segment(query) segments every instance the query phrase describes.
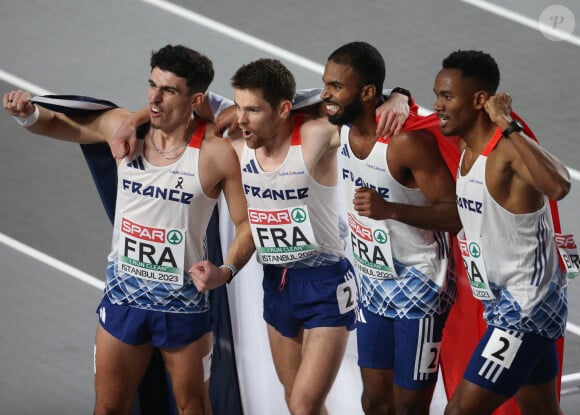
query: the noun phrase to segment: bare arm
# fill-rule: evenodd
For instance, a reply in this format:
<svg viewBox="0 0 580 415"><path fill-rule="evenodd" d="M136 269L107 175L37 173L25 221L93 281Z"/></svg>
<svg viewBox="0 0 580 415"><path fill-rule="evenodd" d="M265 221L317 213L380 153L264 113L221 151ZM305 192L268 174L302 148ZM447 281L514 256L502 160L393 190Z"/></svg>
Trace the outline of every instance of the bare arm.
<svg viewBox="0 0 580 415"><path fill-rule="evenodd" d="M220 138L220 143L213 143L211 151L207 153L206 165L219 169L222 178L220 185L225 197L229 213L235 229L235 236L224 259L224 263L231 264L239 270L248 262L255 249L247 214L247 205L241 181L241 171L237 156L229 140ZM206 260L200 263L194 264L190 270L191 275L197 288L203 290L207 290L220 286L229 280L232 272L226 267L217 267Z"/></svg>
<svg viewBox="0 0 580 415"><path fill-rule="evenodd" d="M24 127L32 133L61 140L84 144L103 142L108 142L122 121L130 113L123 109L117 109L86 115L79 115L71 116L51 111L36 105L30 101L31 97L28 92L20 91L13 91L4 95L3 100L4 107L8 114L21 118L31 117L36 111L39 117Z"/></svg>
<svg viewBox="0 0 580 415"><path fill-rule="evenodd" d="M420 206L389 202L381 197L376 191L365 188L357 189L354 200L355 209L362 215L377 219L393 219L420 228L438 231L447 231L454 234L461 229L455 198L455 184L440 153L435 139L432 135L425 132L410 132L395 136L389 145L389 168L394 177L405 186L420 188L430 205Z"/></svg>
<svg viewBox="0 0 580 415"><path fill-rule="evenodd" d="M562 162L522 132L513 132L507 139L514 149L511 164L512 171L530 187L554 200L560 200L568 194L571 185L569 172ZM511 96L505 92L490 97L485 104L485 108L491 119L500 129L504 130L512 120L511 115Z"/></svg>

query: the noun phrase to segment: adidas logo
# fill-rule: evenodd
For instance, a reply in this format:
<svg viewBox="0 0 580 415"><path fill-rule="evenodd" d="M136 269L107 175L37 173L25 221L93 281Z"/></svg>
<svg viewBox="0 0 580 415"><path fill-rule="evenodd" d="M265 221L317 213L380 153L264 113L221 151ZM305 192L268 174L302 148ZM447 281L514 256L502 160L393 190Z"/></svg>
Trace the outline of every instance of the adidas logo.
<svg viewBox="0 0 580 415"><path fill-rule="evenodd" d="M342 146L341 155L342 155L347 158L350 158L350 156L347 145L346 144Z"/></svg>
<svg viewBox="0 0 580 415"><path fill-rule="evenodd" d="M127 167L132 168L140 169L141 170L145 170L144 167L143 160L141 156L138 156L137 158L127 163Z"/></svg>
<svg viewBox="0 0 580 415"><path fill-rule="evenodd" d="M243 172L248 173L253 173L257 174L259 173L254 159L252 159L242 170Z"/></svg>

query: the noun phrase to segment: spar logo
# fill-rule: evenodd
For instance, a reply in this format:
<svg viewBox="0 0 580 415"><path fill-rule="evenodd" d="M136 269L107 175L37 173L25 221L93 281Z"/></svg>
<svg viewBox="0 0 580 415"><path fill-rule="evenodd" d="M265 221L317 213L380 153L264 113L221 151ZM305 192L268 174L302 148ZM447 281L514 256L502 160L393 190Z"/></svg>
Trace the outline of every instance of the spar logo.
<svg viewBox="0 0 580 415"><path fill-rule="evenodd" d="M125 218L122 218L121 228L123 233L134 238L142 240L151 242L164 243L166 239L165 236L165 229L149 227L135 223ZM179 238L182 238L181 233ZM178 233L178 231L172 231Z"/></svg>
<svg viewBox="0 0 580 415"><path fill-rule="evenodd" d="M371 242L373 241L373 237L372 228L363 225L358 222L349 212L348 217L349 226L352 232L359 238L366 241Z"/></svg>
<svg viewBox="0 0 580 415"><path fill-rule="evenodd" d="M305 210L301 208L295 208L291 210L286 209L282 210L265 211L250 209L248 210L250 223L253 224L265 226L280 225L289 225L293 223L304 223L307 219L307 214Z"/></svg>

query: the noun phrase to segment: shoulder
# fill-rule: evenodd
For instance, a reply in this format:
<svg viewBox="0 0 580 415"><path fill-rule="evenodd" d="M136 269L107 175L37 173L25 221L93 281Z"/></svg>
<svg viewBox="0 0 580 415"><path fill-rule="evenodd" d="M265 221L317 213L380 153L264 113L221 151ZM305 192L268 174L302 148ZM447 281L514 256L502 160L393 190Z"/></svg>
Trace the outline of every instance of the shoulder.
<svg viewBox="0 0 580 415"><path fill-rule="evenodd" d="M400 147L403 149L409 149L414 151L418 151L430 147L437 146L437 141L434 135L428 130L422 129L420 130L404 131L397 134L392 137L390 142L393 147Z"/></svg>
<svg viewBox="0 0 580 415"><path fill-rule="evenodd" d="M207 134L202 142L200 150L200 157L210 162L218 170L225 168L231 168L229 167L239 168L239 162L232 143L230 139L219 137L213 134Z"/></svg>
<svg viewBox="0 0 580 415"><path fill-rule="evenodd" d="M302 125L300 133L301 133L302 141L303 145L308 147L314 145L317 147L336 147L340 144L339 140L338 127L329 122L326 117L312 119L308 117Z"/></svg>
<svg viewBox="0 0 580 415"><path fill-rule="evenodd" d="M438 143L436 137L428 130L415 130L402 132L392 137L390 142L388 155L390 159L394 158L408 166L416 166L425 163L430 163L442 158Z"/></svg>

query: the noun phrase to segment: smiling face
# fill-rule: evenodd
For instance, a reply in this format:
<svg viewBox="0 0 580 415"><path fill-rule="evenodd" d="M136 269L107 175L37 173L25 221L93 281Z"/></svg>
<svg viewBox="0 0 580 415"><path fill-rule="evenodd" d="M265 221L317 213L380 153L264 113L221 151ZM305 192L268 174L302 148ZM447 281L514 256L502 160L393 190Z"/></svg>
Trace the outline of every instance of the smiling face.
<svg viewBox="0 0 580 415"><path fill-rule="evenodd" d="M260 90L240 89L235 88L234 99L237 110L237 116L238 124L248 147L255 149L263 146L267 144L276 137L280 125L285 118L281 112L280 108L284 101L275 108L272 108L270 104L264 99Z"/></svg>
<svg viewBox="0 0 580 415"><path fill-rule="evenodd" d="M321 97L324 102L329 121L336 125L340 125L354 121L362 112L363 108L360 99L361 88L359 80L352 67L345 65L336 63L332 61L328 61L325 67L323 78L324 88Z"/></svg>
<svg viewBox="0 0 580 415"><path fill-rule="evenodd" d="M436 76L433 90L436 96L436 101L433 107L441 121L441 130L444 135L450 136L454 135L464 137L469 130L473 127L479 111L475 106L476 102L476 97L475 95L478 90L473 79L467 77L463 77L460 69L442 69Z"/></svg>
<svg viewBox="0 0 580 415"><path fill-rule="evenodd" d="M150 116L152 128L157 128L169 131L176 129L185 124L191 117L192 112L194 108L194 99L196 94L192 95L187 87L185 78L182 78L169 71L164 71L158 68L154 68L151 72L149 79L149 84L148 97L150 108Z"/></svg>

